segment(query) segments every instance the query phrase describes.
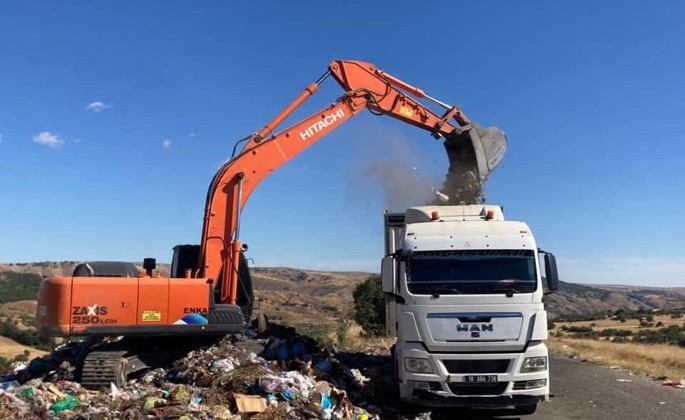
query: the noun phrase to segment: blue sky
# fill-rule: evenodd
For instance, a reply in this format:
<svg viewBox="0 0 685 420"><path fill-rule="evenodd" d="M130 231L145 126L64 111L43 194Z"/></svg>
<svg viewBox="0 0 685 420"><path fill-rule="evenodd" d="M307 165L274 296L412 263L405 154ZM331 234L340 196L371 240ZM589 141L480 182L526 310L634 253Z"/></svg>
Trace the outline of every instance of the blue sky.
<svg viewBox="0 0 685 420"><path fill-rule="evenodd" d="M451 1L423 3L394 1L284 2L3 2L0 25L0 262L112 259L139 261L148 255L168 263L173 244L198 242L207 186L217 168L229 156L235 140L259 128L321 74L332 59L356 59L371 62L446 102L459 104L473 120L505 129L511 149L487 185L488 202L504 205L507 218L527 220L541 246L557 253L562 278L575 282L685 285L683 137L685 106L685 1L650 2L564 2ZM241 235L256 265L322 269L378 271L382 250L382 211L411 204L401 199L389 200L374 168L403 168L395 181L440 180L448 165L441 144L419 129L367 113L354 118L276 172L255 191L245 210ZM330 79L290 123L334 101L343 91Z"/></svg>

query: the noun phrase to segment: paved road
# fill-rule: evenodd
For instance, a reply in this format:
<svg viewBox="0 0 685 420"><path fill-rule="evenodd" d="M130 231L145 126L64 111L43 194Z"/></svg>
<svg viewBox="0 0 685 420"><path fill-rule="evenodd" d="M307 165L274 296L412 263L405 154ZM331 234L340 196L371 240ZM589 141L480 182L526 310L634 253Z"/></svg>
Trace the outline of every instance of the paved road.
<svg viewBox="0 0 685 420"><path fill-rule="evenodd" d="M655 381L620 370L613 370L594 364L552 354L550 362L551 366L551 400L540 406L535 415L521 416L522 420L548 419L553 420L638 420L685 419L685 389L676 389L662 385L660 381ZM502 410L496 412L481 411L442 413L437 413L431 418L474 419L517 419Z"/></svg>
<svg viewBox="0 0 685 420"><path fill-rule="evenodd" d="M660 381L653 381L642 376L632 375L625 371L615 370L574 359L553 355L550 361L551 367L551 391L552 397L549 402L542 405L534 416L529 416L530 419L618 419L622 420L667 419L685 419L685 389L676 389L662 385Z"/></svg>

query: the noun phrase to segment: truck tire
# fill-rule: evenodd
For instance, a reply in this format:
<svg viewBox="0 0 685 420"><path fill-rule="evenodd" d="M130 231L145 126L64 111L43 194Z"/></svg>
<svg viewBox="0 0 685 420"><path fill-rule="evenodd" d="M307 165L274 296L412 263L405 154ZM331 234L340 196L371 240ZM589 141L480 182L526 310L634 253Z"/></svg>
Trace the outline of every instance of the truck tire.
<svg viewBox="0 0 685 420"><path fill-rule="evenodd" d="M535 404L519 406L516 406L514 412L518 415L531 415L535 413L537 409L538 405L537 403Z"/></svg>

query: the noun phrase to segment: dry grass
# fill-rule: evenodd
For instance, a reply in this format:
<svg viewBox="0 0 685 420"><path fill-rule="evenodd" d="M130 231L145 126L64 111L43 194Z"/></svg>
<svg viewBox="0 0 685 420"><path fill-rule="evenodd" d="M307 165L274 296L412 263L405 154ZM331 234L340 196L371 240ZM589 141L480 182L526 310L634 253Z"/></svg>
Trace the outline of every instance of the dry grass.
<svg viewBox="0 0 685 420"><path fill-rule="evenodd" d="M669 345L654 345L627 343L614 343L606 341L602 341L550 336L548 345L553 352L569 356L574 356L609 366L615 366L655 377L666 376L671 379L678 379L685 378L685 348Z"/></svg>
<svg viewBox="0 0 685 420"><path fill-rule="evenodd" d="M374 351L372 352L385 351L389 353L390 348L395 342L395 338L391 337L367 337L363 335L361 326L355 323L350 323L347 328L345 333L345 337L342 343L339 336L335 342L336 342L338 346L350 351L356 351L365 352Z"/></svg>
<svg viewBox="0 0 685 420"><path fill-rule="evenodd" d="M625 323L621 323L620 321L611 319L603 319L588 321L560 322L556 322L556 329L559 329L562 325L571 326L582 326L591 327L594 329L599 331L612 328L617 329L630 330L634 332L638 330L643 330L658 329L672 325L682 326L685 322L685 318L673 318L669 315L658 315L654 317L654 325L660 322L664 325L657 327L640 327L639 320L635 319L627 319Z"/></svg>
<svg viewBox="0 0 685 420"><path fill-rule="evenodd" d="M25 350L28 350L30 354L29 357L31 359L36 357L40 357L48 353L47 352L39 350L26 346L20 344L6 337L0 336L0 357L3 357L7 359L10 359L18 355L23 354Z"/></svg>

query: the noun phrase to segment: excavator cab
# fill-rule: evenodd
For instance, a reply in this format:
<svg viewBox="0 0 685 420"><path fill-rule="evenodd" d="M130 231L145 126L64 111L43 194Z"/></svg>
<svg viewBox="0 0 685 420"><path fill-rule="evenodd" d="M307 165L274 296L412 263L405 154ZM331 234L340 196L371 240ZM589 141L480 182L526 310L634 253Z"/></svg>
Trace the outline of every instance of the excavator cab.
<svg viewBox="0 0 685 420"><path fill-rule="evenodd" d="M252 284L252 279L247 259L242 251L239 257L237 300L237 304L242 311L245 322L249 322L252 315L254 298ZM187 244L183 245L178 245L173 248L173 257L171 267L171 278L179 278L190 277L190 273L195 267L197 263L201 249L200 245L194 245ZM222 274L220 274L217 281L213 284L210 290L210 308L215 309L221 304L220 294Z"/></svg>
<svg viewBox="0 0 685 420"><path fill-rule="evenodd" d="M501 161L507 149L508 143L505 133L497 127L482 127L474 122L459 127L445 136L444 146L448 156L449 167L445 182L442 188L442 197L447 197L449 204L476 204L484 201L482 187L484 182Z"/></svg>

